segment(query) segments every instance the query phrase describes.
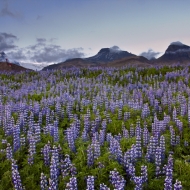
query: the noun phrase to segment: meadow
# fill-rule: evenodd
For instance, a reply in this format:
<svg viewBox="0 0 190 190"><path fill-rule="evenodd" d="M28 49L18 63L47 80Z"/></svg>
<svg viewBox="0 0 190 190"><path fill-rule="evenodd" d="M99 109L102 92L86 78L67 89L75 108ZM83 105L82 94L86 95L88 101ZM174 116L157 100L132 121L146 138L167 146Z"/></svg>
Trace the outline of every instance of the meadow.
<svg viewBox="0 0 190 190"><path fill-rule="evenodd" d="M114 190L173 190L190 189L190 82L190 66L182 66L176 65L145 68L126 67L120 68L73 68L60 70L35 72L31 71L16 73L0 72L0 190L63 190Z"/></svg>

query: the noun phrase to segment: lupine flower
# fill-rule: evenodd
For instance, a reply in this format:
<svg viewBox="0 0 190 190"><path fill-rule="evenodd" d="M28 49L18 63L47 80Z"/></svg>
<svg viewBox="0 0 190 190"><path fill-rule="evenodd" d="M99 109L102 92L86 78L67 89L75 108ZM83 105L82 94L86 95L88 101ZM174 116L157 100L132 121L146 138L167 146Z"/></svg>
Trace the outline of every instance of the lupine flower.
<svg viewBox="0 0 190 190"><path fill-rule="evenodd" d="M142 137L138 136L136 138L136 144L135 153L135 157L138 159L142 157L142 153L141 144L141 138Z"/></svg>
<svg viewBox="0 0 190 190"><path fill-rule="evenodd" d="M43 174L45 173L41 173L40 182L40 186L41 190L47 190L48 186L48 184L47 177Z"/></svg>
<svg viewBox="0 0 190 190"><path fill-rule="evenodd" d="M116 169L112 170L114 171L110 171L110 181L114 188L114 189L123 190L124 190L125 185L126 181L124 180L123 175L122 177Z"/></svg>
<svg viewBox="0 0 190 190"><path fill-rule="evenodd" d="M47 166L50 165L50 152L51 148L50 145L50 141L49 143L44 145L44 148L41 149L41 152L43 156L45 165Z"/></svg>
<svg viewBox="0 0 190 190"><path fill-rule="evenodd" d="M166 176L164 186L165 186L164 190L170 190L171 189L172 190L172 186L173 172L173 160L172 155L169 155L167 167L166 165Z"/></svg>
<svg viewBox="0 0 190 190"><path fill-rule="evenodd" d="M109 188L103 183L104 184L100 184L100 190L110 190L110 188Z"/></svg>
<svg viewBox="0 0 190 190"><path fill-rule="evenodd" d="M147 183L148 181L148 173L147 166L141 166L141 173L142 181L143 183Z"/></svg>
<svg viewBox="0 0 190 190"><path fill-rule="evenodd" d="M136 176L134 177L135 189L133 190L142 190L142 187L143 181L141 176Z"/></svg>
<svg viewBox="0 0 190 190"><path fill-rule="evenodd" d="M88 176L87 179L87 189L85 190L94 190L95 189L94 186L94 176Z"/></svg>
<svg viewBox="0 0 190 190"><path fill-rule="evenodd" d="M10 144L11 143L7 143L6 154L7 159L10 160L13 158L12 148Z"/></svg>
<svg viewBox="0 0 190 190"><path fill-rule="evenodd" d="M89 145L87 149L87 164L88 166L92 166L94 163L94 155L93 146L91 145Z"/></svg>
<svg viewBox="0 0 190 190"><path fill-rule="evenodd" d="M12 181L14 185L15 190L23 190L23 187L21 181L20 175L18 169L18 167L15 160L12 160L12 169L11 167L12 171Z"/></svg>
<svg viewBox="0 0 190 190"><path fill-rule="evenodd" d="M94 159L97 159L100 155L100 143L97 141L95 141L93 145L92 143L94 150Z"/></svg>
<svg viewBox="0 0 190 190"><path fill-rule="evenodd" d="M180 181L176 180L176 181L174 185L174 190L182 190L182 186Z"/></svg>
<svg viewBox="0 0 190 190"><path fill-rule="evenodd" d="M143 145L146 147L148 145L149 141L149 132L147 128L148 127L144 127L143 134Z"/></svg>
<svg viewBox="0 0 190 190"><path fill-rule="evenodd" d="M13 150L14 152L18 150L20 147L20 130L19 126L15 125L14 124L13 131Z"/></svg>
<svg viewBox="0 0 190 190"><path fill-rule="evenodd" d="M54 157L53 155L51 159L50 170L50 174L49 185L49 189L53 190L57 190L58 186L58 163L57 163L55 158Z"/></svg>
<svg viewBox="0 0 190 190"><path fill-rule="evenodd" d="M161 154L161 158L163 164L165 157L165 137L162 135L160 138L160 142Z"/></svg>
<svg viewBox="0 0 190 190"><path fill-rule="evenodd" d="M77 178L75 177L71 177L69 181L66 185L66 189L64 190L77 190L78 189L77 186Z"/></svg>

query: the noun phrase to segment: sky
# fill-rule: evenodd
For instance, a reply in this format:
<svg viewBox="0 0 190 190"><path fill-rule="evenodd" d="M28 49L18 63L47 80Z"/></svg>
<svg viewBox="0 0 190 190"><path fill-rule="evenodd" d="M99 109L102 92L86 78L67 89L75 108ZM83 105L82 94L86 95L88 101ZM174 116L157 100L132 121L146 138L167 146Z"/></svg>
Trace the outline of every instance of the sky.
<svg viewBox="0 0 190 190"><path fill-rule="evenodd" d="M52 64L60 62L70 58L83 57L87 57L95 55L102 48L117 46L121 49L137 55L143 55L149 57L157 57L161 56L172 42L179 41L190 46L190 0L97 0L0 0L0 52L3 51L9 56L14 59L21 62L42 63Z"/></svg>

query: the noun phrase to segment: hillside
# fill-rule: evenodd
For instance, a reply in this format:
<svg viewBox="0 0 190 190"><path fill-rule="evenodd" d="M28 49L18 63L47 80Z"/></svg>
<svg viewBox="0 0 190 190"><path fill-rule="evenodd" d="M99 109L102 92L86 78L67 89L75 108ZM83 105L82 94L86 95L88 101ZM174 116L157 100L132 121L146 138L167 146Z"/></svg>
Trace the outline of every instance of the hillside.
<svg viewBox="0 0 190 190"><path fill-rule="evenodd" d="M27 69L23 67L12 63L0 62L0 71L16 72L24 71L28 71L27 70L29 71L31 69Z"/></svg>

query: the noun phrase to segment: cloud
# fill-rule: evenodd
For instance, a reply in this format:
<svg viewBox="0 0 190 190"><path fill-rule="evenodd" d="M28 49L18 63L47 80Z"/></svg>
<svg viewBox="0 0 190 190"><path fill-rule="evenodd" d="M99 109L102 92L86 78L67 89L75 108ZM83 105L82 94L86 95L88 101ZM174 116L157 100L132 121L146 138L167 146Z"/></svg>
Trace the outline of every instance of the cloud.
<svg viewBox="0 0 190 190"><path fill-rule="evenodd" d="M183 46L184 44L179 41L175 41L177 42L173 42L169 45L174 45Z"/></svg>
<svg viewBox="0 0 190 190"><path fill-rule="evenodd" d="M22 60L26 60L27 58L27 57L25 53L24 49L19 49L15 51L8 52L7 55L10 59L18 61Z"/></svg>
<svg viewBox="0 0 190 190"><path fill-rule="evenodd" d="M84 57L84 53L80 52L82 51L82 48L75 48L66 50L61 48L60 46L54 45L48 45L44 47L39 51L36 51L32 57L31 56L31 60L35 61L36 62L61 62L66 60L67 59L75 58Z"/></svg>
<svg viewBox="0 0 190 190"><path fill-rule="evenodd" d="M18 46L15 46L14 44L15 40L18 40L18 38L14 35L6 33L0 33L0 51L4 51L14 49Z"/></svg>
<svg viewBox="0 0 190 190"><path fill-rule="evenodd" d="M53 44L48 44L49 41L52 41L44 38L37 38L36 41L37 42L33 45L28 46L24 48L18 48L14 50L7 53L7 54L10 58L15 60L24 62L43 63L55 63L62 62L68 59L75 58L81 58L85 56L86 55L82 52L83 50L83 48L77 48L67 49L63 49L61 46Z"/></svg>
<svg viewBox="0 0 190 190"><path fill-rule="evenodd" d="M38 38L36 39L38 43L39 44L45 44L47 40L44 38Z"/></svg>
<svg viewBox="0 0 190 190"><path fill-rule="evenodd" d="M40 47L44 47L47 41L45 38L36 38L36 41L37 43L33 45L28 46L27 49L34 50L32 51L39 49Z"/></svg>
<svg viewBox="0 0 190 190"><path fill-rule="evenodd" d="M151 49L150 48L147 52L143 52L139 55L142 56L150 60L151 59L153 59L161 53L159 52L155 52Z"/></svg>
<svg viewBox="0 0 190 190"><path fill-rule="evenodd" d="M109 48L110 50L110 52L120 52L122 50L117 46L113 46Z"/></svg>
<svg viewBox="0 0 190 190"><path fill-rule="evenodd" d="M22 15L20 13L11 11L9 8L9 5L7 0L4 1L4 6L3 7L0 11L0 17L7 17L7 16L12 18L16 18L17 19L22 18Z"/></svg>

